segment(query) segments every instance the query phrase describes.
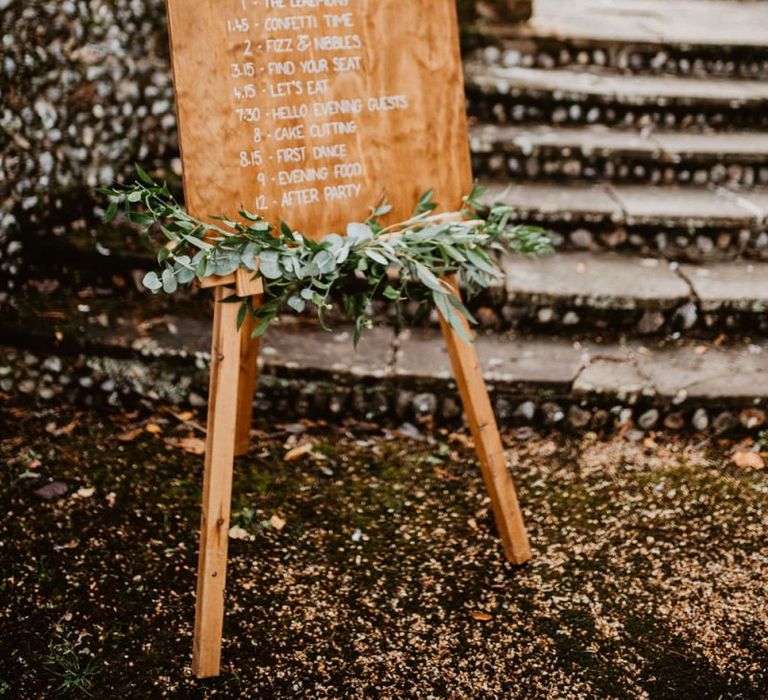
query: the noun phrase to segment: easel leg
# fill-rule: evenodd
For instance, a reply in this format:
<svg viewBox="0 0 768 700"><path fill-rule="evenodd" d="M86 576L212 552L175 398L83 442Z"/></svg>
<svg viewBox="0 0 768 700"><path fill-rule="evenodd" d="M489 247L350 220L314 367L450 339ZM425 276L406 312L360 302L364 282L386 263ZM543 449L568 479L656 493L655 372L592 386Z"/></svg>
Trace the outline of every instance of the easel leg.
<svg viewBox="0 0 768 700"><path fill-rule="evenodd" d="M219 675L220 669L221 644L224 613L224 593L226 578L227 553L236 421L236 398L240 360L240 336L236 324L239 305L220 303L232 291L217 286L215 294L212 352L200 543L193 654L193 673L201 678Z"/></svg>
<svg viewBox="0 0 768 700"><path fill-rule="evenodd" d="M235 456L241 456L247 454L250 448L250 433L253 411L253 401L258 379L258 360L260 348L260 339L251 337L251 333L255 325L255 320L249 315L248 319L242 330L241 341L240 364L237 405L237 421L235 445ZM255 308L260 307L262 296L254 296L253 303Z"/></svg>
<svg viewBox="0 0 768 700"><path fill-rule="evenodd" d="M507 559L514 564L522 564L531 558L530 547L514 485L508 472L505 454L475 346L468 345L441 316L441 326L448 349L457 383L471 429L487 490L491 499L492 508ZM459 297L457 281L452 278L447 280ZM467 333L471 334L468 322L464 321Z"/></svg>

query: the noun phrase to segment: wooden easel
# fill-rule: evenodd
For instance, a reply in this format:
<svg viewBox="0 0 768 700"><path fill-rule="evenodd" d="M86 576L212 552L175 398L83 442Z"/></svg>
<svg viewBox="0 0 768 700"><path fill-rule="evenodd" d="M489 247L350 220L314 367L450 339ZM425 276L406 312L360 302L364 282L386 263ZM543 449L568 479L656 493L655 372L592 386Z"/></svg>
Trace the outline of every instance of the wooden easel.
<svg viewBox="0 0 768 700"><path fill-rule="evenodd" d="M211 357L209 406L206 447L193 657L193 670L199 678L219 675L223 625L229 522L234 457L247 454L250 448L250 431L257 374L259 342L251 339L248 324L239 332L236 325L238 305L221 303L222 299L236 291L223 283L215 287L213 333ZM514 564L523 564L531 558L530 547L514 485L508 471L505 454L475 346L467 344L441 316L441 326L472 435L506 558ZM468 322L464 321L467 334L471 333ZM256 295L253 303L259 304L261 297ZM455 280L450 281L458 296Z"/></svg>
<svg viewBox="0 0 768 700"><path fill-rule="evenodd" d="M293 120L291 109L306 108L312 101L300 96L293 82L270 77L273 66L285 65L288 54L267 55L270 45L251 33L272 12L277 18L292 13L286 3L256 3L245 0L167 0L187 206L197 216L228 214L251 201L273 221L282 215L307 235L339 231L349 220L364 219L369 205L385 190L395 205L393 220L403 220L422 191L434 186L437 200L456 210L472 184L455 0L381 0L353 5L343 11L325 10L339 21L336 34L329 38L325 15L305 24L312 56L333 56L335 44L344 73L327 70L320 105L349 103L349 97L360 97L361 109L343 119L355 126L346 136L333 136L332 145L343 146L343 153L314 156L319 164L360 164L361 176L334 175L331 184L356 188L341 199L331 194L306 196L297 191L289 192L261 170L286 171L283 136L274 131L289 122L268 108L278 106ZM237 329L238 304L220 303L233 292L261 303L260 279L243 270L205 282L214 289L214 319L193 658L193 671L200 678L219 675L234 457L248 453L259 347L250 337L250 328ZM465 343L443 318L441 326L474 441L506 557L517 565L531 557L523 520L475 347ZM286 134L287 143L308 149L314 144L308 133ZM322 109L304 119L305 124L330 124ZM349 60L359 43L359 64ZM448 279L455 295L460 294L455 279ZM303 89L317 83L307 77Z"/></svg>

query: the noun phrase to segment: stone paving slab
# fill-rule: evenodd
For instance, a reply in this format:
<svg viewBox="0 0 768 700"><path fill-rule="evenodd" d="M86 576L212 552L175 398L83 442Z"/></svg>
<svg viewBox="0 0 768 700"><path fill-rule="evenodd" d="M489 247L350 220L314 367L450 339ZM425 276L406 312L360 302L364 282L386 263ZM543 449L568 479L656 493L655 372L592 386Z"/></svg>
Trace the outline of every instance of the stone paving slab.
<svg viewBox="0 0 768 700"><path fill-rule="evenodd" d="M574 382L573 391L577 394L604 394L627 400L632 397L656 397L682 404L689 399L714 400L765 400L768 396L768 342L745 347L729 348L716 348L698 346L652 349L636 344L621 346L621 352L609 357L598 354L592 359Z"/></svg>
<svg viewBox="0 0 768 700"><path fill-rule="evenodd" d="M623 212L620 206L603 185L587 185L567 186L547 184L506 185L497 183L483 183L489 190L485 198L487 202L501 201L516 209L523 217L527 212L534 213L539 220L584 220L595 221L600 220L623 221Z"/></svg>
<svg viewBox="0 0 768 700"><path fill-rule="evenodd" d="M315 324L287 323L269 328L262 345L262 362L267 369L314 371L346 375L358 378L383 379L392 376L394 356L394 330L384 327L378 327L364 333L357 350L352 346L352 331L348 328L329 332L318 328Z"/></svg>
<svg viewBox="0 0 768 700"><path fill-rule="evenodd" d="M685 161L702 161L717 158L718 162L765 163L768 159L768 133L751 131L708 133L664 132L645 133L635 130L610 128L600 125L585 125L581 127L524 126L510 125L478 124L470 129L470 142L473 153L478 154L505 152L520 153L527 156L540 149L557 149L565 158L579 153L585 156L603 156L620 155L674 163Z"/></svg>
<svg viewBox="0 0 768 700"><path fill-rule="evenodd" d="M478 350L486 379L496 385L534 385L568 387L584 364L584 352L579 346L567 341L543 338L523 341L483 335L477 339ZM453 376L447 351L440 332L429 329L412 329L402 333L399 339L395 374L400 378L453 380Z"/></svg>
<svg viewBox="0 0 768 700"><path fill-rule="evenodd" d="M353 349L351 330L346 328L331 332L325 331L312 322L289 322L272 326L262 340L261 360L264 371L292 371L332 373L361 378L385 378L392 375L394 356L394 331L386 327L377 327L365 333L357 350ZM144 324L140 333L132 319L111 332L89 329L91 334L98 332L100 343L112 348L129 348L148 357L210 357L211 321L209 314L198 317L170 315L151 320L151 325Z"/></svg>
<svg viewBox="0 0 768 700"><path fill-rule="evenodd" d="M680 271L690 283L704 310L716 309L724 305L745 309L757 312L768 309L768 264L743 262L718 263L705 266L681 265Z"/></svg>
<svg viewBox="0 0 768 700"><path fill-rule="evenodd" d="M640 369L661 396L676 399L681 402L689 398L714 400L726 397L740 400L768 396L768 344L764 343L745 349L712 349L700 354L693 348L670 349L637 355Z"/></svg>
<svg viewBox="0 0 768 700"><path fill-rule="evenodd" d="M527 33L539 36L600 41L710 46L768 46L768 5L759 1L734 2L727 0L596 0L536 0L534 17Z"/></svg>
<svg viewBox="0 0 768 700"><path fill-rule="evenodd" d="M744 195L741 199L722 192L703 188L614 184L596 185L585 184L563 185L540 183L506 186L497 182L483 182L489 190L485 201L501 201L515 208L521 218L531 216L540 221L565 222L581 220L594 221L609 220L617 224L690 228L749 228L762 222L763 217L760 204L768 205L768 196L755 195L749 202L745 201L751 195Z"/></svg>
<svg viewBox="0 0 768 700"><path fill-rule="evenodd" d="M688 284L672 270L666 261L610 254L570 253L535 259L518 256L504 258L503 263L506 276L506 287L509 300L515 304L531 300L532 296L539 303L554 302L564 299L575 306L586 305L598 308L631 309L648 307L669 308L689 300L690 292Z"/></svg>
<svg viewBox="0 0 768 700"><path fill-rule="evenodd" d="M506 340L496 337L479 337L478 348L487 381L497 388L534 386L571 390L574 395L588 396L603 395L630 401L645 397L683 404L688 398L712 401L747 401L768 399L768 341L744 347L715 348L700 346L687 346L653 349L637 343L583 344L557 338L540 338L521 340ZM452 381L449 361L440 333L434 330L414 330L401 335L396 365L396 375L400 380L435 381Z"/></svg>
<svg viewBox="0 0 768 700"><path fill-rule="evenodd" d="M573 386L573 393L577 396L585 396L604 395L614 397L621 401L633 401L642 396L652 396L656 393L651 383L640 371L627 353L624 357L613 359L598 359L588 364L575 380Z"/></svg>
<svg viewBox="0 0 768 700"><path fill-rule="evenodd" d="M700 188L660 187L641 185L610 185L610 191L620 204L626 216L626 222L630 225L654 225L685 226L689 228L699 228L721 226L732 228L737 227L748 227L758 222L754 212L733 199L722 195L715 191Z"/></svg>
<svg viewBox="0 0 768 700"><path fill-rule="evenodd" d="M695 159L705 157L718 156L731 160L735 158L763 163L768 159L768 133L756 131L742 131L709 133L687 132L657 132L653 133L649 140L655 143L671 158Z"/></svg>
<svg viewBox="0 0 768 700"><path fill-rule="evenodd" d="M759 220L764 223L768 223L768 191L762 190L739 190L730 192L730 194L740 205L750 209Z"/></svg>
<svg viewBox="0 0 768 700"><path fill-rule="evenodd" d="M488 153L503 150L522 151L526 156L539 148L554 148L587 155L608 155L617 152L647 156L661 155L661 147L651 138L643 136L638 131L617 129L591 125L579 128L541 126L537 127L525 127L509 125L501 126L490 124L481 124L472 128L470 133L472 150L476 153ZM763 135L766 143L766 153L768 153L768 135Z"/></svg>
<svg viewBox="0 0 768 700"><path fill-rule="evenodd" d="M576 70L489 66L469 60L465 65L467 84L483 91L515 96L524 92L533 95L556 95L558 100L571 99L582 101L592 99L628 105L693 105L731 107L761 107L768 98L768 83L761 81L742 81L719 79L704 80L685 77L667 76L620 75Z"/></svg>

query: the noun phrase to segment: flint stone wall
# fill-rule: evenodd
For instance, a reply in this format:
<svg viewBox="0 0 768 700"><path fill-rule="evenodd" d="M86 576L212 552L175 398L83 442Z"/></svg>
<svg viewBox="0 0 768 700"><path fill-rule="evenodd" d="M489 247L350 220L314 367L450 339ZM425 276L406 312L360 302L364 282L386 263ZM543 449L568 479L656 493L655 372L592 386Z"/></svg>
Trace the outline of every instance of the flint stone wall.
<svg viewBox="0 0 768 700"><path fill-rule="evenodd" d="M88 198L81 196L99 185L106 185L130 175L134 161L159 170L170 170L178 149L163 0L0 0L2 110L0 114L0 193L4 228L72 217Z"/></svg>

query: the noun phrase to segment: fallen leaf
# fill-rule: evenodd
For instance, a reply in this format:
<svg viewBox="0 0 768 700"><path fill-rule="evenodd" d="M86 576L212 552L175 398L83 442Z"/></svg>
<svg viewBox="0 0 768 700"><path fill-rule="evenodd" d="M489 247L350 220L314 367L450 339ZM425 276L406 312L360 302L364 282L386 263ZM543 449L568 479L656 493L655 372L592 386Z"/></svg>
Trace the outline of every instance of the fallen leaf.
<svg viewBox="0 0 768 700"><path fill-rule="evenodd" d="M658 444L652 436L646 436L643 441L643 445L646 449L653 450L657 449L659 446Z"/></svg>
<svg viewBox="0 0 768 700"><path fill-rule="evenodd" d="M435 466L433 471L436 476L441 480L448 481L460 481L461 477L451 473L439 466Z"/></svg>
<svg viewBox="0 0 768 700"><path fill-rule="evenodd" d="M188 421L192 420L195 416L194 412L189 411L185 411L176 415L177 418L181 421Z"/></svg>
<svg viewBox="0 0 768 700"><path fill-rule="evenodd" d="M71 433L77 425L77 421L73 421L62 427L60 429L54 421L46 425L46 431L53 435L57 437Z"/></svg>
<svg viewBox="0 0 768 700"><path fill-rule="evenodd" d="M284 460L288 462L295 461L308 454L312 451L313 447L312 443L305 443L288 451L284 456Z"/></svg>
<svg viewBox="0 0 768 700"><path fill-rule="evenodd" d="M480 611L470 611L470 615L474 620L479 621L489 621L493 619L492 615L488 613Z"/></svg>
<svg viewBox="0 0 768 700"><path fill-rule="evenodd" d="M471 437L461 433L451 433L448 438L449 442L461 444L463 446L470 449L474 449L474 442Z"/></svg>
<svg viewBox="0 0 768 700"><path fill-rule="evenodd" d="M234 526L229 529L229 538L237 540L251 541L255 538L240 526Z"/></svg>
<svg viewBox="0 0 768 700"><path fill-rule="evenodd" d="M134 428L136 429L129 430L122 433L117 436L117 439L122 442L130 442L136 439L140 435L144 432L144 428Z"/></svg>
<svg viewBox="0 0 768 700"><path fill-rule="evenodd" d="M80 487L76 493L78 497L85 498L90 498L95 493L95 488L91 487L88 488L84 487Z"/></svg>
<svg viewBox="0 0 768 700"><path fill-rule="evenodd" d="M167 446L181 449L186 452L197 455L201 455L205 454L206 445L205 441L199 438L191 437L186 438L166 438L164 441Z"/></svg>
<svg viewBox="0 0 768 700"><path fill-rule="evenodd" d="M286 525L286 521L275 513L270 519L270 523L271 527L280 532Z"/></svg>
<svg viewBox="0 0 768 700"><path fill-rule="evenodd" d="M145 431L154 434L158 434L162 432L162 427L154 423L149 423L144 427Z"/></svg>
<svg viewBox="0 0 768 700"><path fill-rule="evenodd" d="M755 452L749 451L736 451L733 456L733 462L740 468L757 470L765 468L765 462L761 455Z"/></svg>
<svg viewBox="0 0 768 700"><path fill-rule="evenodd" d="M54 545L53 549L57 551L63 550L74 549L79 546L79 540L73 539L66 543L61 545Z"/></svg>

